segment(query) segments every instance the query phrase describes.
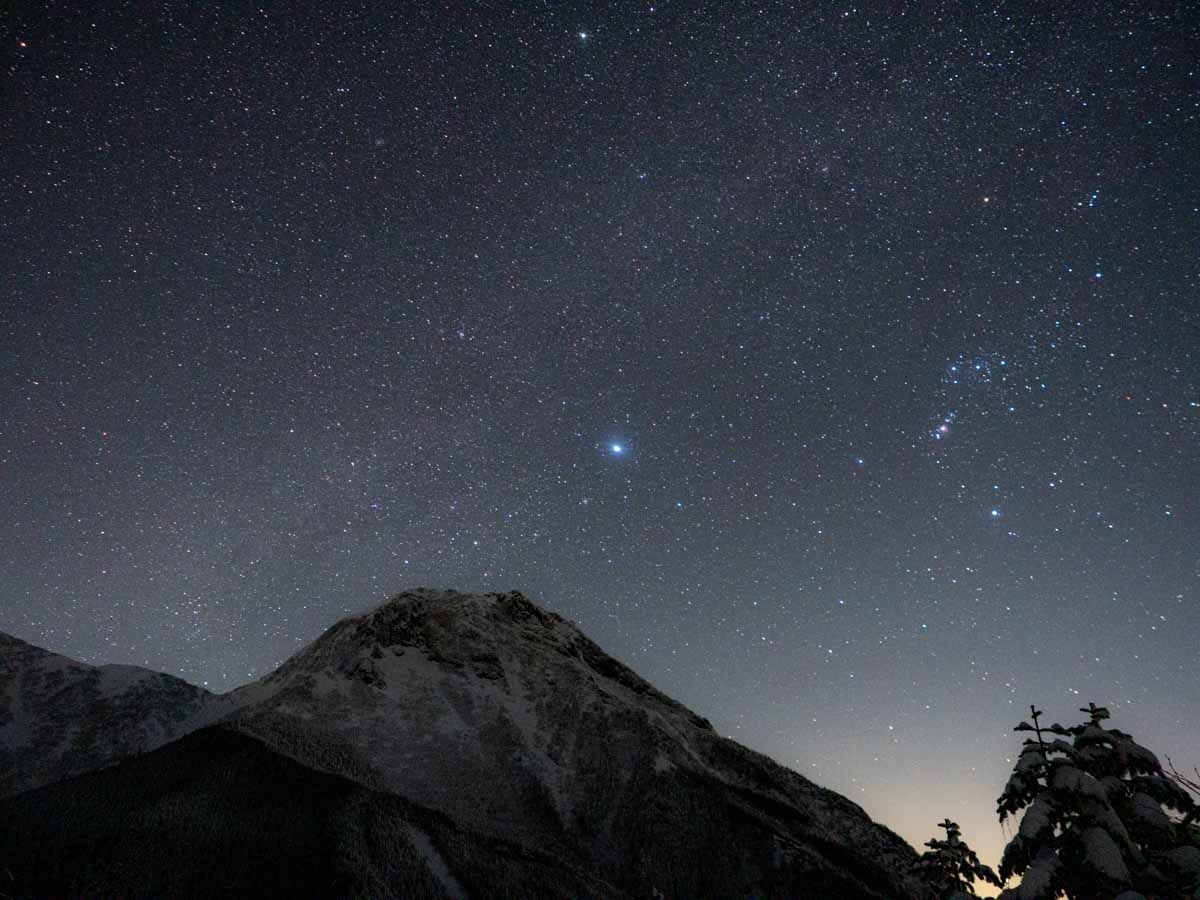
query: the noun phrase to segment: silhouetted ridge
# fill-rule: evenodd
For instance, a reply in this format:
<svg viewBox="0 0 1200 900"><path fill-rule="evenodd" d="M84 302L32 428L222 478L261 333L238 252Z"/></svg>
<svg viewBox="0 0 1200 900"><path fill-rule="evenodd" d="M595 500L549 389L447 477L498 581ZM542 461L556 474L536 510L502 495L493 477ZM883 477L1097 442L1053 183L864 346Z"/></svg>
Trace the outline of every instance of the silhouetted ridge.
<svg viewBox="0 0 1200 900"><path fill-rule="evenodd" d="M908 873L917 855L903 840L869 819L857 805L713 731L705 719L663 694L584 635L575 625L517 593L475 594L418 589L337 623L268 676L219 698L205 698L190 718L193 730L220 718L225 731L254 739L273 754L269 761L250 755L239 765L291 772L282 762L407 806L392 814L410 823L419 810L453 826L455 837L436 838L431 824L412 840L441 889L454 896L458 884L521 884L514 894L467 891L472 896L748 897L883 900L918 896ZM226 782L203 764L201 745L178 742L203 778L214 778L215 804ZM300 812L326 822L328 808ZM177 758L161 752L144 757L169 761ZM370 862L374 851L354 850Z"/></svg>
<svg viewBox="0 0 1200 900"><path fill-rule="evenodd" d="M542 854L465 831L442 815L335 775L317 772L275 752L255 738L221 727L206 728L145 756L129 759L114 767L29 792L0 803L0 870L12 872L11 884L0 887L7 896L160 898L259 897L372 897L381 898L508 897L559 897L558 888L580 898L620 897L613 888Z"/></svg>

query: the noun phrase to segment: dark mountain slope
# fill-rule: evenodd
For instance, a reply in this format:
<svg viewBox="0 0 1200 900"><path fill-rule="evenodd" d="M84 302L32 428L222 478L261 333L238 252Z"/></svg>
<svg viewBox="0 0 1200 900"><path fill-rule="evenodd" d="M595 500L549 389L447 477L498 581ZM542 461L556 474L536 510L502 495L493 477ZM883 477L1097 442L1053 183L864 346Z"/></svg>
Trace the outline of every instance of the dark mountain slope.
<svg viewBox="0 0 1200 900"><path fill-rule="evenodd" d="M45 781L108 762L219 719L221 723L111 769L11 798L0 807L0 817L36 824L27 834L10 823L1 834L37 865L23 870L35 885L105 891L144 885L160 894L267 892L277 880L255 881L279 866L278 885L319 885L328 896L420 896L422 890L453 896L735 898L900 900L920 894L908 874L917 855L901 838L874 822L855 804L715 732L707 721L660 692L565 621L516 593L477 595L419 589L337 624L267 677L219 698L130 669L118 680L21 644L9 680L10 734L22 738L0 772L11 784L27 777L19 760L34 760L38 747L51 751L36 778ZM55 751L76 746L82 728L103 735L87 756ZM196 864L191 849L228 864Z"/></svg>
<svg viewBox="0 0 1200 900"><path fill-rule="evenodd" d="M573 625L515 593L479 595L423 590L403 594L364 615L344 619L268 677L230 695L240 709L238 725L299 760L389 791L446 814L473 829L574 860L633 895L873 898L906 896L914 891L906 875L916 854L901 838L873 822L856 804L715 733L706 721L660 692L597 646Z"/></svg>
<svg viewBox="0 0 1200 900"><path fill-rule="evenodd" d="M0 800L0 894L21 897L123 897L127 898L308 897L443 898L447 897L620 898L622 893L546 856L462 830L446 817L332 774L317 772L276 753L248 735L217 726L206 728L153 752L106 769Z"/></svg>

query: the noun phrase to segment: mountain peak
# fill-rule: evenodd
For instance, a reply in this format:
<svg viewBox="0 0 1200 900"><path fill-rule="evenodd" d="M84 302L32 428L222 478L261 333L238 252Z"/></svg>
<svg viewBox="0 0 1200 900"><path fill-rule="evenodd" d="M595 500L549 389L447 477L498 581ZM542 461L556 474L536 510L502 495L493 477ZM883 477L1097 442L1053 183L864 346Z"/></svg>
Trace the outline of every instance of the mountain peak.
<svg viewBox="0 0 1200 900"><path fill-rule="evenodd" d="M312 675L337 673L381 690L388 686L388 673L396 668L386 661L415 652L448 673L507 684L507 671L529 674L530 668L540 671L574 659L590 676L686 716L698 727L711 729L711 725L653 687L637 673L602 650L572 622L536 604L519 591L479 593L419 588L401 593L365 613L344 618L266 679L267 684L294 678L301 670Z"/></svg>
<svg viewBox="0 0 1200 900"><path fill-rule="evenodd" d="M382 645L416 645L435 643L441 634L455 630L468 630L489 624L527 625L539 627L549 634L562 625L576 634L577 629L557 614L544 610L517 591L478 594L455 591L418 588L400 594L362 616L342 621L351 622L359 633L371 632Z"/></svg>
<svg viewBox="0 0 1200 900"><path fill-rule="evenodd" d="M275 752L316 771L336 775L444 816L482 838L546 854L616 888L615 896L832 896L865 900L912 895L906 872L917 856L902 839L871 821L857 805L715 732L705 719L663 694L584 635L574 624L516 592L480 594L417 588L337 623L267 677L209 702L189 720L193 728L224 715L221 726L254 737ZM39 694L34 705L53 710L55 701Z"/></svg>

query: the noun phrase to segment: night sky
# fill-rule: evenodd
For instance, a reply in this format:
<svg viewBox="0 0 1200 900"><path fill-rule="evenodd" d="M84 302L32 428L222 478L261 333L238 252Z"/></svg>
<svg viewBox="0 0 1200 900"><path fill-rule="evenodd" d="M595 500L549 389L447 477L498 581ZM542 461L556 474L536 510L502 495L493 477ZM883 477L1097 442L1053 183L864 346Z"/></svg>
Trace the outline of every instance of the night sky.
<svg viewBox="0 0 1200 900"><path fill-rule="evenodd" d="M993 808L1021 741L1010 731L1032 702L1067 724L1089 700L1112 707L1114 725L1187 768L1200 762L1200 64L1200 16L1185 3L918 5L528 2L287 4L25 3L0 28L0 630L85 661L144 664L223 691L266 673L336 620L413 586L526 591L719 729L853 799L918 845L949 815L992 864L1003 839Z"/></svg>

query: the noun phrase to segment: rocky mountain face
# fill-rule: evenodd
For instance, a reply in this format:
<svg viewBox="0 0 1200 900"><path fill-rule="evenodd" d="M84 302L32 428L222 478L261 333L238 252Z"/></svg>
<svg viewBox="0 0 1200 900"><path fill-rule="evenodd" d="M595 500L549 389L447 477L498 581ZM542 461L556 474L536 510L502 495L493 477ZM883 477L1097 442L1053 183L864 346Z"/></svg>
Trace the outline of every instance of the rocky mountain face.
<svg viewBox="0 0 1200 900"><path fill-rule="evenodd" d="M41 649L0 632L0 797L104 766L123 757L151 750L191 730L193 722L217 698L208 692L172 676L132 666L90 666Z"/></svg>
<svg viewBox="0 0 1200 900"><path fill-rule="evenodd" d="M220 716L221 724L193 735L255 748L244 765L337 785L339 800L313 820L343 822L329 833L349 835L345 809L387 807L386 830L402 842L434 896L517 896L491 888L502 878L524 878L521 896L902 898L920 896L906 874L917 855L902 839L870 820L856 804L715 733L706 721L663 694L608 655L568 622L515 593L478 595L436 591L408 592L363 615L342 620L271 675L218 699L190 695L171 722L201 724ZM180 765L179 742L113 769L14 799L47 810L77 794L108 793L94 779L120 777L134 765L169 768ZM348 838L362 858L386 869L361 841ZM204 754L189 748L191 764L203 766ZM190 805L174 797L171 809L186 810Z"/></svg>

